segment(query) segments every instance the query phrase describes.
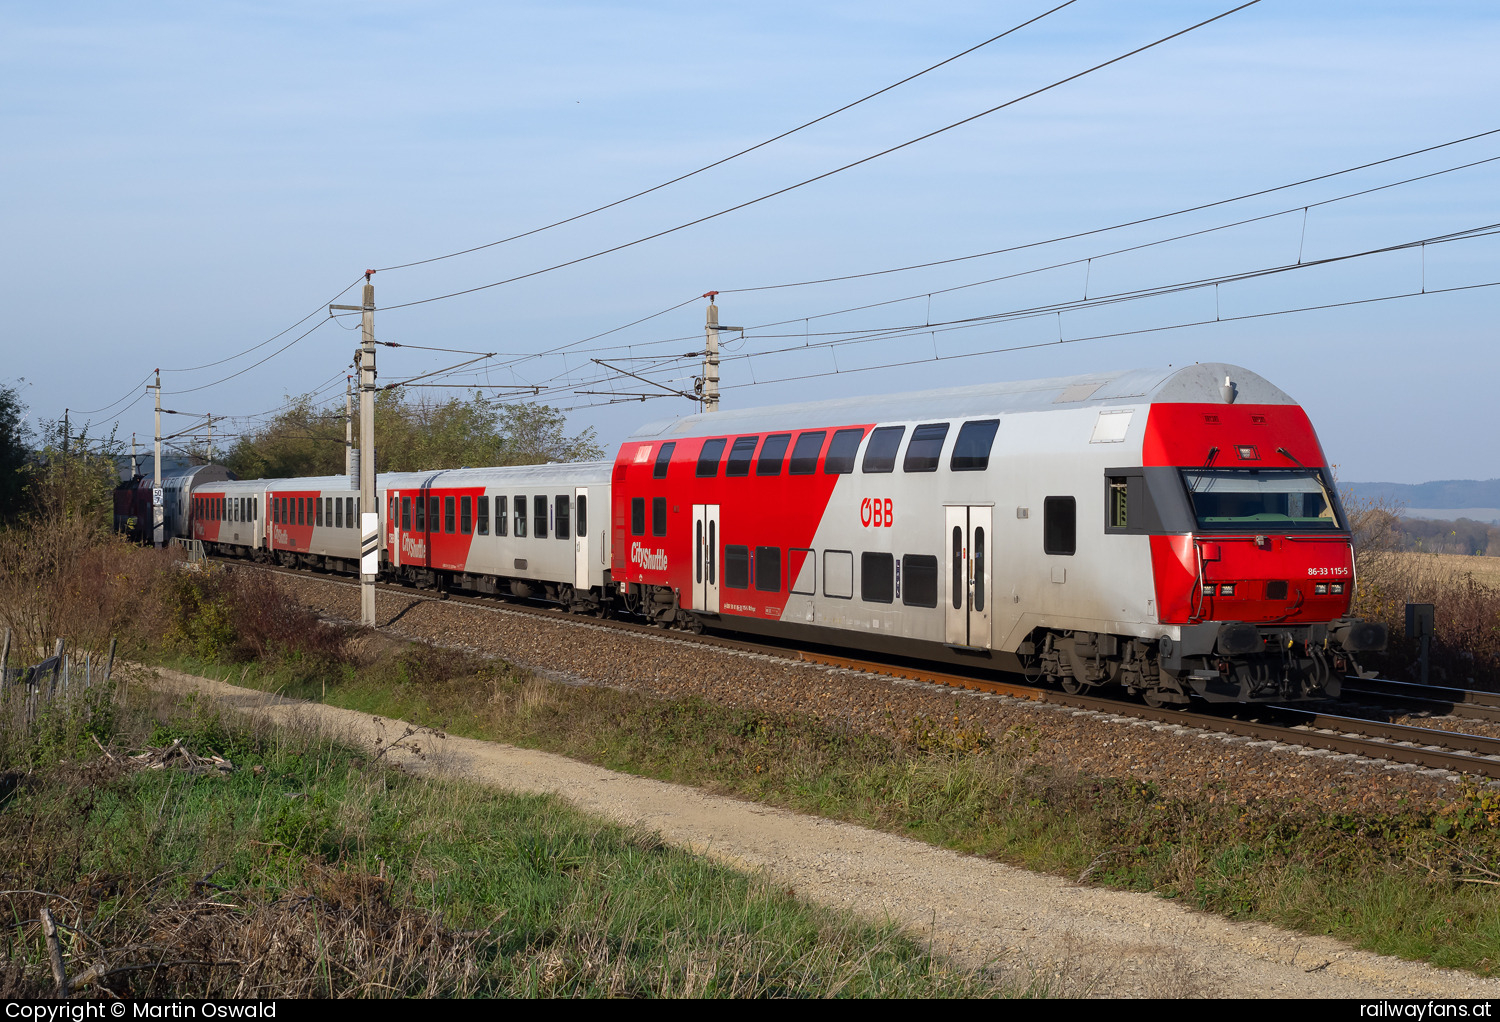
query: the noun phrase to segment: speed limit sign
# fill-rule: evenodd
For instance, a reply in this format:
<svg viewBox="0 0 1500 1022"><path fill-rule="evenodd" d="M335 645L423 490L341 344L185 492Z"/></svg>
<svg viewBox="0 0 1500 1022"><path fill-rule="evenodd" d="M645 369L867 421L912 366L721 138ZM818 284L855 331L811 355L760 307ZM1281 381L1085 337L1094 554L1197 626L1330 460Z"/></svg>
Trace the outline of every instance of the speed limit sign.
<svg viewBox="0 0 1500 1022"><path fill-rule="evenodd" d="M159 507L163 506L163 489L159 487L152 489L152 503L153 507Z"/></svg>

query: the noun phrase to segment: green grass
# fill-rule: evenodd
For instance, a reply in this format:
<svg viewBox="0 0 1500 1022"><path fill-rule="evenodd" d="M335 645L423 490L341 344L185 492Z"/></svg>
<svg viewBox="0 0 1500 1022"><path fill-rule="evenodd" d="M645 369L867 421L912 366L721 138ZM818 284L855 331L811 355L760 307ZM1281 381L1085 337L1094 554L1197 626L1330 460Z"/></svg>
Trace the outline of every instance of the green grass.
<svg viewBox="0 0 1500 1022"><path fill-rule="evenodd" d="M1500 857L1500 795L1477 786L1442 811L1375 816L1320 814L1292 802L1241 807L1213 791L1197 799L1167 798L1151 786L1128 780L1058 776L1034 764L1035 738L1022 727L997 737L924 718L894 724L900 740L839 730L805 717L769 715L690 699L661 700L626 692L554 685L496 663L412 645L359 668L346 664L309 674L301 664L227 669L180 660L179 668L466 735L552 751L614 769L696 786L870 826L1032 868L1120 888L1155 892L1232 918L1264 920L1313 933L1331 934L1371 950L1489 974L1500 960L1500 890L1485 884Z"/></svg>
<svg viewBox="0 0 1500 1022"><path fill-rule="evenodd" d="M222 753L238 767L228 775L191 775L175 769L130 771L104 760L36 766L0 805L0 887L51 892L46 900L65 927L71 974L101 960L120 972L107 981L117 993L136 996L943 996L1005 993L995 980L947 967L897 931L809 905L759 879L664 845L652 836L600 822L551 797L509 795L470 784L417 778L383 767L372 756L306 732L238 724L193 700L156 709L156 719L131 718L115 739L161 745L176 739L199 754ZM0 996L39 996L52 988L35 920L42 897L11 894L0 897L8 918Z"/></svg>

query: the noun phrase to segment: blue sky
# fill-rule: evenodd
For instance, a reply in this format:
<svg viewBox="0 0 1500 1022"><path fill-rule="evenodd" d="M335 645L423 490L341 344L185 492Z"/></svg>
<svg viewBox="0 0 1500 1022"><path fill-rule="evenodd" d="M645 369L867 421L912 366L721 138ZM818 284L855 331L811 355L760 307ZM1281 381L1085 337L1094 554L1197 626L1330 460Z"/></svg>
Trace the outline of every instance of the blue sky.
<svg viewBox="0 0 1500 1022"><path fill-rule="evenodd" d="M324 304L362 272L484 243L607 203L752 144L910 74L1052 6L1044 2L979 4L147 3L0 3L0 343L34 416L99 408L126 395L151 369L197 367L251 348ZM800 190L612 255L471 295L378 313L377 336L406 344L521 355L552 351L703 294L877 270L1022 244L1188 207L1498 128L1500 17L1491 4L1264 3L996 114ZM1343 478L1403 481L1500 475L1492 396L1500 287L1168 330L1156 327L1409 292L1500 281L1497 238L1436 245L1172 296L895 340L779 354L789 335L932 323L1226 274L1391 245L1500 222L1499 162L1300 212L1320 200L1500 155L1500 134L1355 174L1154 224L944 267L816 286L723 295L721 319L740 326L799 321L753 332L724 367L725 403L739 406L1215 359L1255 369L1305 404ZM398 305L530 272L730 207L991 107L1232 7L1233 3L1080 1L1032 26L805 132L646 198L508 245L375 277L378 305ZM587 361L692 351L701 333L702 301L547 358L504 358L458 381L569 384L545 399L614 443L642 422L691 411L684 399L596 406L576 389L642 391ZM210 369L163 374L169 408L247 417L330 382L337 393L357 335L328 323L263 365L239 372L292 337ZM1201 237L925 298L927 294L1295 207L1296 212ZM382 381L437 369L466 356L381 348ZM92 418L150 439L150 399ZM696 366L684 359L656 374L670 386L689 386ZM1058 338L1152 331L1017 351L995 350ZM909 296L914 300L817 320L824 313ZM853 372L938 355L942 361Z"/></svg>

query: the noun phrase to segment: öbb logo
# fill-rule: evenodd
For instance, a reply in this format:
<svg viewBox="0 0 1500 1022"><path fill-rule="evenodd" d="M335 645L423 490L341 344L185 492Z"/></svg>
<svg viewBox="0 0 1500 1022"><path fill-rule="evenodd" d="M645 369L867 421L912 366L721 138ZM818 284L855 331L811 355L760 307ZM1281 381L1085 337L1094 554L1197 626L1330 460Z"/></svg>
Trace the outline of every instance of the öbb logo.
<svg viewBox="0 0 1500 1022"><path fill-rule="evenodd" d="M865 527L891 527L893 523L893 504L891 499L871 498L866 498L861 502L860 511L861 524Z"/></svg>

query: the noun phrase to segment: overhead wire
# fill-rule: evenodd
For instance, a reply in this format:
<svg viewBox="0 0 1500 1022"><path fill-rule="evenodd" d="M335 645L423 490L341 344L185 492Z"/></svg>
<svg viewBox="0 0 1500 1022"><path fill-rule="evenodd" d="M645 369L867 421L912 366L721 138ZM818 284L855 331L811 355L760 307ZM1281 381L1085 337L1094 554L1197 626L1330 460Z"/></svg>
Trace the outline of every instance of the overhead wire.
<svg viewBox="0 0 1500 1022"><path fill-rule="evenodd" d="M725 157L646 189L572 216L498 240L442 255L381 268L376 272L384 272L432 263L495 247L565 225L653 193L749 154L882 95L1004 38L1071 5L1077 0L1067 0L1057 6L913 74L835 109Z"/></svg>
<svg viewBox="0 0 1500 1022"><path fill-rule="evenodd" d="M1247 0L1237 6L1119 55L967 117L852 162L746 201L644 236L562 262L490 283L426 298L384 306L384 312L407 308L471 294L527 279L585 262L653 240L749 207L795 190L935 137L1108 67L1258 4L1262 0Z"/></svg>

